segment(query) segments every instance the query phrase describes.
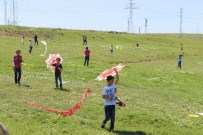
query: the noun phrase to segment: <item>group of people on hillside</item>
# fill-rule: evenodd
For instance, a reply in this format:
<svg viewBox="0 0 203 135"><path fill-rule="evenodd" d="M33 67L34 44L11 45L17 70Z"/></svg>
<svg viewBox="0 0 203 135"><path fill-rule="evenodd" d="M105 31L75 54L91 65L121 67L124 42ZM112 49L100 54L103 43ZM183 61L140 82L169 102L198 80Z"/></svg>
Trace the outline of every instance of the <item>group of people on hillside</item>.
<svg viewBox="0 0 203 135"><path fill-rule="evenodd" d="M33 47L32 42L32 40L29 40L29 51L28 51L31 55ZM38 46L38 36L35 34L33 38L34 38L34 44ZM25 39L24 35L22 38L21 44L24 45Z"/></svg>
<svg viewBox="0 0 203 135"><path fill-rule="evenodd" d="M114 83L114 77L112 76L108 76L107 79L107 87L106 85L103 89L102 95L103 95L105 109L104 107L105 114L105 117L103 121L102 120L101 128L104 128L107 121L111 120L110 127L110 131L112 131L114 130L115 116L116 95L117 91L117 86L119 79L118 73L116 69L113 70L116 72L116 79ZM23 61L23 59L21 55L21 51L19 50L17 50L15 55L13 57L13 64L15 83L20 85L21 75L21 64ZM58 88L63 89L61 76L61 72L63 68L61 62L60 64L61 60L62 59L58 58L52 64L52 65L55 69L55 78L56 88ZM89 52L88 48L87 46L85 52L84 50L85 56L85 61L84 65L87 63L88 66L90 50ZM58 83L59 81L59 85Z"/></svg>
<svg viewBox="0 0 203 135"><path fill-rule="evenodd" d="M119 81L119 77L118 72L115 68L114 70L116 74L116 79L112 76L111 75L107 77L107 86L104 87L102 93L103 96L102 97L104 100L104 107L105 117L101 124L101 128L104 128L107 122L107 121L111 120L110 125L110 131L113 131L114 129L115 117L115 108L117 97L116 98L117 89L117 85ZM21 75L21 64L23 61L23 59L21 55L20 56L21 52L20 50L17 50L15 55L13 57L13 63L14 77L15 83L20 85ZM61 74L63 67L61 63L61 59L59 58L58 58L51 64L54 68L55 74L55 79L56 89L61 88L59 89L63 89ZM88 47L87 48L87 37L85 36L86 37L85 39L83 34L83 45L85 45L86 43L86 49L85 47L84 53L85 57L84 66L89 65L90 51ZM182 57L183 55L182 53L178 58L178 67L181 68ZM110 46L110 52L113 53L113 46L114 45ZM38 42L36 37L35 44L38 45ZM181 50L183 53L183 47L182 45ZM24 37L23 39L23 44L24 42Z"/></svg>

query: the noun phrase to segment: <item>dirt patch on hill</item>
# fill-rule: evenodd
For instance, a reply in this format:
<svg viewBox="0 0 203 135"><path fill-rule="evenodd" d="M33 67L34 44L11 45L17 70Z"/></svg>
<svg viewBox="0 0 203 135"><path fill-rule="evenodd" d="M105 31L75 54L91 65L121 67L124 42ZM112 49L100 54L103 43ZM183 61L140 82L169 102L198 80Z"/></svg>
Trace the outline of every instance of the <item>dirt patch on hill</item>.
<svg viewBox="0 0 203 135"><path fill-rule="evenodd" d="M53 39L54 35L53 33L49 32L42 32L28 31L16 30L4 29L0 29L0 36L4 36L17 37L24 37L22 36L27 37L34 37L35 34L39 35L37 36L39 37L43 37L47 40L48 39Z"/></svg>
<svg viewBox="0 0 203 135"><path fill-rule="evenodd" d="M146 57L141 59L135 60L131 60L117 61L113 61L112 63L112 61L108 63L113 64L117 64L121 63L128 64L133 64L137 63L150 62L155 61L158 59L156 57L152 56L146 56Z"/></svg>

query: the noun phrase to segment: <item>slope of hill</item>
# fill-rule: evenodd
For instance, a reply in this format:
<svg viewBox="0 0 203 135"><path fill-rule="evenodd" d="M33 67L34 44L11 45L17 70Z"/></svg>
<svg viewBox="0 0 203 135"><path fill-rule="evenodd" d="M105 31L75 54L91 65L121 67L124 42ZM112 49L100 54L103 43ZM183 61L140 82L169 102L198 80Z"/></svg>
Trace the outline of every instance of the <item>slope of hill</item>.
<svg viewBox="0 0 203 135"><path fill-rule="evenodd" d="M178 35L168 34L159 34L137 35L122 33L114 33L91 31L34 28L22 27L14 27L0 26L0 81L1 85L0 92L0 121L9 131L13 135L53 135L70 134L99 135L116 134L120 135L139 134L164 135L199 135L203 133L203 117L192 118L187 115L203 111L203 60L202 62L203 39L203 35L184 35L180 38ZM104 116L102 94L102 88L106 85L106 81L99 82L94 80L101 72L116 65L123 62L126 66L120 73L120 79L117 96L123 99L128 107L124 108L116 107L116 116L115 133L110 133L106 130L99 128ZM74 116L68 117L63 117L59 115L45 112L37 109L26 106L24 102L29 101L52 109L65 110L76 104L81 97L87 87L91 88L92 94L88 96L81 108ZM45 61L51 53L60 54L64 59L63 64L64 68L62 73L62 77L66 91L59 90L55 90L54 78L52 72L46 68ZM22 84L20 87L14 84L12 65L11 59L16 49L22 50L22 54L24 61L22 68ZM48 52L44 57L40 56L44 51L44 47L40 42L39 46L34 46L32 55L28 53L28 41L33 37L35 33L39 35L39 41L46 41L48 45ZM84 67L83 62L84 58L83 53L85 46L82 45L82 33L88 36L88 45L92 53L91 52L90 67ZM177 69L177 57L180 51L180 44L183 43L185 54L183 58L183 69ZM114 45L114 53L110 54L109 49L110 45ZM21 37L25 35L25 44L21 46ZM136 40L140 42L140 48L135 47Z"/></svg>

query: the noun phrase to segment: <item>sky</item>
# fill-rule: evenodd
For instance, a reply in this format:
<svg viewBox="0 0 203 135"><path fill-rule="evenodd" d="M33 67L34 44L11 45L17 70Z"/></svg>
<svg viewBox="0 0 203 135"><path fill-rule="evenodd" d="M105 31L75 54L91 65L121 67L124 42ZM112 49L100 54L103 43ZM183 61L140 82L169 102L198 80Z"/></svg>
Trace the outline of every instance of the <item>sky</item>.
<svg viewBox="0 0 203 135"><path fill-rule="evenodd" d="M111 31L115 31L126 32L127 30L129 14L129 10L124 8L128 7L129 0L17 0L18 10L18 25L24 26L43 27L64 28L71 29L94 30ZM180 23L180 8L183 8L183 23L182 28L183 33L203 33L203 7L202 9L203 1L201 0L134 0L135 5L136 9L133 12L134 24L133 32L138 33L140 27L141 33L145 33L145 18L149 19L148 20L148 33L179 33ZM4 25L4 0L0 0L0 25ZM11 12L10 11L9 3L7 12ZM10 13L8 13L8 17L11 17ZM12 0L7 0L8 2Z"/></svg>

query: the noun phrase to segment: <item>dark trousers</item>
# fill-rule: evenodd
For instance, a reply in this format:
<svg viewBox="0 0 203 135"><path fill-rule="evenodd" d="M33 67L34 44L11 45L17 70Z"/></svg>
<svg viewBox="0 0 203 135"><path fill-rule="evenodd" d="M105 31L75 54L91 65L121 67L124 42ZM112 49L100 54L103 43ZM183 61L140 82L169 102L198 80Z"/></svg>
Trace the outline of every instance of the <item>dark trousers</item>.
<svg viewBox="0 0 203 135"><path fill-rule="evenodd" d="M15 83L20 83L21 75L21 68L14 68L14 77Z"/></svg>
<svg viewBox="0 0 203 135"><path fill-rule="evenodd" d="M83 45L87 45L87 40L83 40Z"/></svg>
<svg viewBox="0 0 203 135"><path fill-rule="evenodd" d="M57 89L58 87L58 81L60 84L60 88L62 88L62 82L61 75L56 75L55 73L55 81Z"/></svg>
<svg viewBox="0 0 203 135"><path fill-rule="evenodd" d="M85 56L84 67L86 64L86 62L88 67L89 63L89 56Z"/></svg>
<svg viewBox="0 0 203 135"><path fill-rule="evenodd" d="M182 69L181 68L181 62L178 62L178 68Z"/></svg>
<svg viewBox="0 0 203 135"><path fill-rule="evenodd" d="M32 51L32 47L29 48L29 53L33 52Z"/></svg>
<svg viewBox="0 0 203 135"><path fill-rule="evenodd" d="M35 45L38 45L38 40L33 41L35 42Z"/></svg>
<svg viewBox="0 0 203 135"><path fill-rule="evenodd" d="M110 129L114 129L115 117L115 105L108 105L110 106L105 106L105 118L103 122L104 126L107 122L108 120L109 122L109 118L111 120Z"/></svg>

